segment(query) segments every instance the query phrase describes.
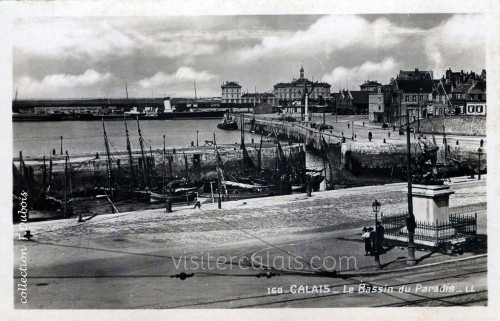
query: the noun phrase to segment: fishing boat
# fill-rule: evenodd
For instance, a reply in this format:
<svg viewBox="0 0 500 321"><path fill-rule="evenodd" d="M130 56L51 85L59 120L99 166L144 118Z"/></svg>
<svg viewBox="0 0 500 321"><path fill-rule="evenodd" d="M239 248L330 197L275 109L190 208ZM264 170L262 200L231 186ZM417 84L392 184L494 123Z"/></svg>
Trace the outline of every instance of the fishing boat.
<svg viewBox="0 0 500 321"><path fill-rule="evenodd" d="M198 187L192 187L190 188L180 188L173 191L174 192L162 193L150 192L149 196L151 203L162 203L169 199L173 202L178 202L193 201L197 196Z"/></svg>

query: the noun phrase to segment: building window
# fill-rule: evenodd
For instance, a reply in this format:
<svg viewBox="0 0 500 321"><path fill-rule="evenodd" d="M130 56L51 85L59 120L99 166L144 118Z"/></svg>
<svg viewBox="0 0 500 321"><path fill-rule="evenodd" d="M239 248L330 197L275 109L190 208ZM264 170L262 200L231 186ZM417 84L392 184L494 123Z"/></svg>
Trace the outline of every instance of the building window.
<svg viewBox="0 0 500 321"><path fill-rule="evenodd" d="M409 97L407 94L405 97L405 102L408 103L409 101Z"/></svg>
<svg viewBox="0 0 500 321"><path fill-rule="evenodd" d="M412 102L417 102L417 95L413 95L412 98Z"/></svg>
<svg viewBox="0 0 500 321"><path fill-rule="evenodd" d="M424 100L424 96L422 95L420 95L419 98L420 101L423 101Z"/></svg>

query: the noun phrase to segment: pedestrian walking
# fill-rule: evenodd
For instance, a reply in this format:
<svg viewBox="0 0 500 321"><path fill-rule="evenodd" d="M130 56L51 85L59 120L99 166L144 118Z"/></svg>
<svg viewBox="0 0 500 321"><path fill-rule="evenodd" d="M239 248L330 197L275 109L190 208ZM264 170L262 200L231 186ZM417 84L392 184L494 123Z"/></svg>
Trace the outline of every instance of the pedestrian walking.
<svg viewBox="0 0 500 321"><path fill-rule="evenodd" d="M347 123L348 127L349 130L350 127L350 123Z"/></svg>
<svg viewBox="0 0 500 321"><path fill-rule="evenodd" d="M375 250L377 249L376 242L376 233L372 227L369 227L368 230L368 232L370 236L371 250L370 255L373 255Z"/></svg>
<svg viewBox="0 0 500 321"><path fill-rule="evenodd" d="M201 202L198 200L195 205L193 209L196 209L198 207L201 211Z"/></svg>
<svg viewBox="0 0 500 321"><path fill-rule="evenodd" d="M483 139L481 139L480 142L480 147L482 148L484 143Z"/></svg>
<svg viewBox="0 0 500 321"><path fill-rule="evenodd" d="M395 132L396 127L397 126L393 125L393 132Z"/></svg>
<svg viewBox="0 0 500 321"><path fill-rule="evenodd" d="M365 227L362 229L362 233L361 237L363 238L365 247L365 256L371 255L371 250L372 252L370 233L367 227Z"/></svg>
<svg viewBox="0 0 500 321"><path fill-rule="evenodd" d="M372 138L372 134L371 130L368 134L369 141L371 142Z"/></svg>
<svg viewBox="0 0 500 321"><path fill-rule="evenodd" d="M388 130L388 138L390 138L391 134L390 130L389 132Z"/></svg>
<svg viewBox="0 0 500 321"><path fill-rule="evenodd" d="M377 222L376 225L377 243L377 248L379 251L379 253L384 251L383 247L382 246L384 240L384 236L385 230L381 223L382 222Z"/></svg>

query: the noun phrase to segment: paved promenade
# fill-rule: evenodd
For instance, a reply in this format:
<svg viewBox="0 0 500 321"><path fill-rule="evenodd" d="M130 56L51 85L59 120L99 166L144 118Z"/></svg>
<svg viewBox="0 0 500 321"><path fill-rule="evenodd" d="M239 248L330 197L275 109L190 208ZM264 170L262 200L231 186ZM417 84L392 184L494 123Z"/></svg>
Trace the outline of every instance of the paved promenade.
<svg viewBox="0 0 500 321"><path fill-rule="evenodd" d="M436 296L452 305L462 302L483 305L487 299L486 276L486 258L475 253L454 257L417 251L417 258L422 259L419 265L466 258L455 263L453 271L439 265L428 266L416 272L398 272L394 275L378 275L345 279L284 274L268 279L254 277L263 271L251 266L252 255L269 252L271 259L278 247L287 253L309 260L311 254L336 257L349 254L355 257L357 266L349 269L371 268L373 257L366 257L359 236L360 228L372 223L371 203L375 198L382 203L382 211L387 214L404 210L406 205L405 184L384 185L314 193L310 199L301 194L223 203L223 210L217 210L217 204L204 204L201 211L190 208L180 208L169 214L160 209L95 217L84 223L77 223L75 219L27 224L34 235L34 242L16 241L19 225L14 226L15 262L19 260L20 248L26 245L29 257L28 273L30 296L28 308L165 308L170 307L339 306L404 305L434 304ZM466 286L476 285L475 301L471 303L471 294L446 293L425 295L419 294L386 295L380 296L333 293L301 294L294 293L290 286L327 284L337 291L342 291L344 285L350 284L357 287L360 282L372 282L377 284L424 283L430 285L454 282L464 290ZM465 178L456 178L450 184L455 193L450 199L451 211L459 213L478 212L479 234L486 234L486 181L476 181ZM381 260L387 270L401 268L406 250L397 248L383 255ZM183 272L196 274L184 281L170 276ZM281 286L287 291L282 295L268 294L269 289ZM216 266L218 257L224 257L226 261ZM14 270L15 276L19 278L19 270ZM207 269L210 261L215 268Z"/></svg>
<svg viewBox="0 0 500 321"><path fill-rule="evenodd" d="M328 113L325 116L327 124L332 125L333 129L326 131L338 136L344 135L348 141L356 134L355 141L360 142L369 142L368 133L372 132L372 142L381 143L386 139L386 143L399 144L406 144L406 135L399 135L398 128L394 132L392 127L388 129L382 129L380 124L369 123L368 115L338 115L337 117ZM480 141L482 138L486 147L486 136L472 136L450 135L446 135L448 143L453 147L457 146L455 142L459 141L459 146L476 149L480 147ZM316 113L311 117L311 121L317 123L322 123L322 114ZM281 116L267 114L255 116L256 118L277 119ZM435 135L437 143L441 144L443 139L443 135ZM411 141L415 141L417 136L411 133ZM426 135L428 139L432 139L432 135ZM247 118L253 117L253 115L249 115ZM352 126L354 123L354 131Z"/></svg>

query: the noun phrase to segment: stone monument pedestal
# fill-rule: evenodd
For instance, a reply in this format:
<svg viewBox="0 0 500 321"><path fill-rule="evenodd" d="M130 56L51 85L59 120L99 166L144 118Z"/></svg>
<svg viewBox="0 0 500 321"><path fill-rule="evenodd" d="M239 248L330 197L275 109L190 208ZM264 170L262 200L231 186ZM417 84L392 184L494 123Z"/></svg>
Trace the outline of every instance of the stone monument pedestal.
<svg viewBox="0 0 500 321"><path fill-rule="evenodd" d="M416 184L412 186L412 191L413 211L416 221L434 223L437 221L442 222L447 222L449 219L449 199L450 195L456 193L450 190L450 186L446 185L422 185Z"/></svg>

